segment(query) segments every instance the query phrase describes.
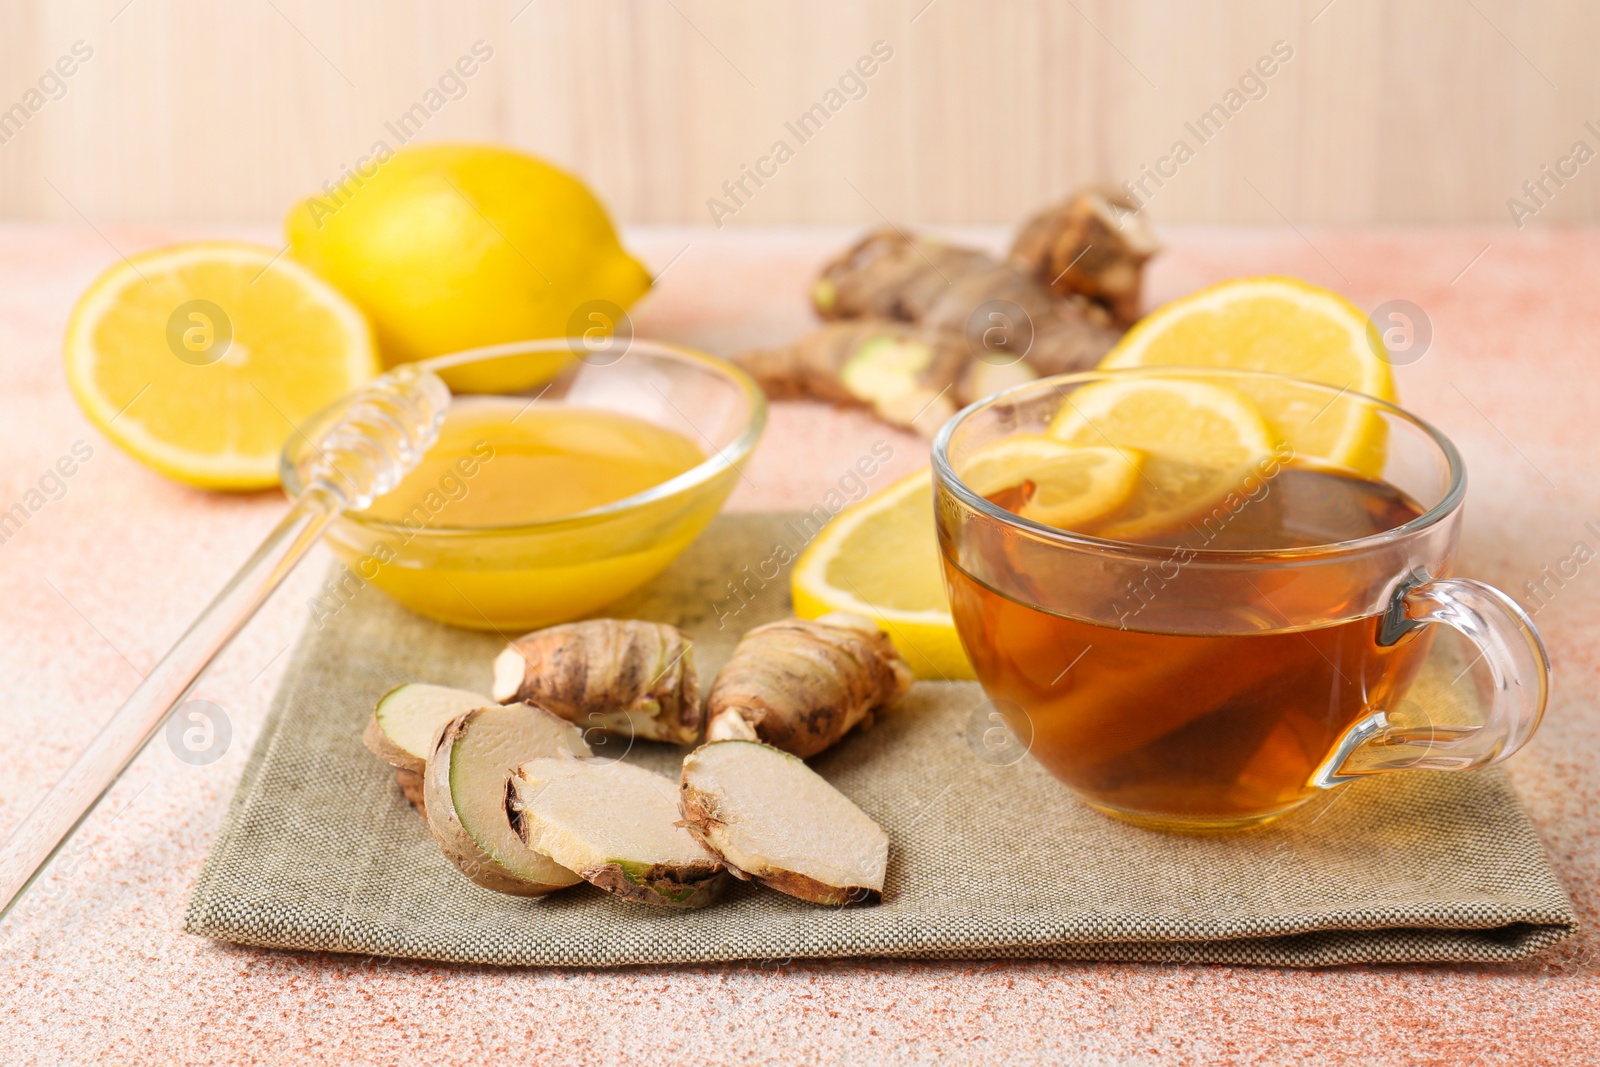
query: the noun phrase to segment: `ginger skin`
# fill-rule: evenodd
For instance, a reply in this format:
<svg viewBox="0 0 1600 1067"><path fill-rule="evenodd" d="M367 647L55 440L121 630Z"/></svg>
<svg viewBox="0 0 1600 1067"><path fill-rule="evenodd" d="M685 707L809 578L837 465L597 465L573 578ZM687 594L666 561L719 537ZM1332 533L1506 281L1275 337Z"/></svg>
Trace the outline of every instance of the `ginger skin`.
<svg viewBox="0 0 1600 1067"><path fill-rule="evenodd" d="M952 413L978 396L1032 379L1035 375L1025 364L997 365L973 359L962 337L949 331L929 331L915 324L874 319L832 322L805 335L787 347L746 352L735 359L773 399L812 398L844 406L866 405L883 421L931 436Z"/></svg>
<svg viewBox="0 0 1600 1067"><path fill-rule="evenodd" d="M426 818L426 811L423 776L414 771L401 768L394 768L394 775L396 782L405 798L416 812Z"/></svg>
<svg viewBox="0 0 1600 1067"><path fill-rule="evenodd" d="M1143 265L1161 248L1158 239L1139 207L1117 190L1088 189L1028 220L1020 229L1010 253L1012 263L1060 295L1083 294L1106 306L1118 326L1129 327L1139 316Z"/></svg>
<svg viewBox="0 0 1600 1067"><path fill-rule="evenodd" d="M612 733L680 744L697 743L703 722L698 676L689 639L674 626L637 620L599 619L555 626L516 638L495 660L492 696L501 703L526 701L587 729L596 728Z"/></svg>
<svg viewBox="0 0 1600 1067"><path fill-rule="evenodd" d="M812 293L819 315L828 320L897 321L919 324L923 339L942 337L965 350L963 363L979 360L994 364L1023 360L1036 375L1046 376L1085 369L1093 365L1121 336L1105 309L1078 294L1061 295L1013 263L998 261L979 251L957 248L890 230L872 234L827 266ZM1012 349L990 328L1000 325L1011 335ZM992 302L1003 302L1002 321L992 317Z"/></svg>
<svg viewBox="0 0 1600 1067"><path fill-rule="evenodd" d="M1033 378L1089 369L1103 357L1137 315L1142 266L1158 247L1147 223L1123 210L1115 195L1090 190L1042 212L1022 227L1008 260L889 229L870 234L825 266L812 292L815 310L828 324L784 347L742 353L734 358L774 398L806 397L843 405L866 405L882 420L930 436L960 406Z"/></svg>
<svg viewBox="0 0 1600 1067"><path fill-rule="evenodd" d="M834 744L876 709L894 702L912 686L913 674L887 637L870 619L835 612L816 620L789 619L754 628L743 638L726 666L716 676L709 695L707 740L757 740L805 759Z"/></svg>

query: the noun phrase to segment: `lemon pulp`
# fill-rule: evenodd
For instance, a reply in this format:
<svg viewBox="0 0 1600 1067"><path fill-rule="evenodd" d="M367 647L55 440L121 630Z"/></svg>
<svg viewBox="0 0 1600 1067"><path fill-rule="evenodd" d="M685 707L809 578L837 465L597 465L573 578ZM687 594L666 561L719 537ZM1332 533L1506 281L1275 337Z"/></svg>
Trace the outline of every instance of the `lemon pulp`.
<svg viewBox="0 0 1600 1067"><path fill-rule="evenodd" d="M1100 381L1077 390L1066 398L1049 429L1050 435L1069 444L1135 449L1145 457L1131 498L1112 521L1096 531L1112 539L1137 539L1151 531L1179 525L1214 504L1243 481L1253 467L1274 453L1274 434L1250 401L1232 390L1203 381L1179 377Z"/></svg>
<svg viewBox="0 0 1600 1067"><path fill-rule="evenodd" d="M1138 449L1072 445L1044 434L1017 434L988 444L965 459L957 473L969 488L991 500L1004 493L1007 505L1025 518L1066 529L1085 531L1118 512L1136 491L1146 456Z"/></svg>
<svg viewBox="0 0 1600 1067"><path fill-rule="evenodd" d="M931 469L924 469L843 510L830 522L800 556L792 571L791 590L797 615L811 619L833 611L847 611L876 619L920 678L970 679L974 676L951 619L934 525Z"/></svg>
<svg viewBox="0 0 1600 1067"><path fill-rule="evenodd" d="M204 242L143 252L113 266L91 285L72 312L64 347L67 380L88 417L120 447L164 475L210 488L253 489L276 485L279 453L289 435L310 416L369 379L379 369L370 332L359 311L321 279L267 247L235 242Z"/></svg>
<svg viewBox="0 0 1600 1067"><path fill-rule="evenodd" d="M1363 311L1337 293L1288 277L1267 276L1231 279L1160 306L1136 324L1100 363L1102 369L1173 366L1264 371L1322 382L1342 391L1324 404L1301 390L1264 381L1231 380L1228 385L1247 396L1296 455L1377 476L1383 466L1385 430L1381 416L1356 393L1392 402L1398 398L1380 335Z"/></svg>

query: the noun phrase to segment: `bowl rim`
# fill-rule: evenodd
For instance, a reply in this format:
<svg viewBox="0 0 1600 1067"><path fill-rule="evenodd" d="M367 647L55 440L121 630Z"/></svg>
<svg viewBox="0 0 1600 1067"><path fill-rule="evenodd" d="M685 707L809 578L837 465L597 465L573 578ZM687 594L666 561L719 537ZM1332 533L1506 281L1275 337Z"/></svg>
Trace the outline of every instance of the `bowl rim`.
<svg viewBox="0 0 1600 1067"><path fill-rule="evenodd" d="M1094 369L1061 374L1025 382L980 399L955 413L941 426L931 445L931 462L937 490L941 485L972 511L1038 539L1065 548L1090 550L1109 556L1145 560L1164 558L1181 550L1189 560L1231 564L1283 562L1300 558L1324 559L1365 552L1417 536L1460 510L1464 500L1467 481L1465 462L1453 442L1436 426L1397 404L1355 390L1297 376L1248 369L1195 366L1145 367ZM1330 403L1342 396L1353 395L1417 427L1434 444L1448 468L1447 484L1438 501L1417 517L1388 530L1358 538L1310 546L1279 549L1218 549L1148 545L1104 538L1045 525L1002 508L976 493L955 473L947 452L956 428L983 409L1014 401L1021 394L1050 388L1059 393L1063 387L1111 378L1212 377L1239 380L1285 380L1332 395Z"/></svg>
<svg viewBox="0 0 1600 1067"><path fill-rule="evenodd" d="M400 533L410 538L540 534L580 528L652 503L679 495L705 484L747 459L764 432L768 411L765 394L750 375L732 363L684 345L632 337L623 357L606 366L616 365L638 350L648 357L691 364L734 383L745 396L750 414L732 442L710 453L705 460L686 471L645 490L590 509L542 520L509 524L460 526L443 524L419 527L401 522L367 517L360 511L345 512L341 517L373 531ZM587 352L580 338L551 338L504 343L436 356L406 364L436 373L477 362L512 355L565 351L581 356ZM283 488L292 498L303 491L291 452L309 440L302 430L328 417L353 394L348 394L312 415L290 435L279 457ZM460 395L511 395L466 393Z"/></svg>

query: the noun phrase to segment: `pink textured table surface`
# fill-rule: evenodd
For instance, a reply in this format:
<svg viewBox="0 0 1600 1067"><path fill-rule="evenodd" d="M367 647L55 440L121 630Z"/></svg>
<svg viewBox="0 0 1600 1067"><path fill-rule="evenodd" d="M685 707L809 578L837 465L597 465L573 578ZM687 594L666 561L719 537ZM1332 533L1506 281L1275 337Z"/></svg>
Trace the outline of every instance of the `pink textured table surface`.
<svg viewBox="0 0 1600 1067"><path fill-rule="evenodd" d="M1600 553L1600 476L1593 461L1600 393L1600 233L1484 231L1175 230L1152 272L1149 297L1158 302L1228 275L1287 271L1341 289L1366 308L1400 297L1426 308L1434 338L1424 358L1397 371L1405 402L1459 442L1472 474L1461 570L1520 595L1546 566L1574 571L1537 612L1557 667L1556 695L1541 733L1509 767L1587 929L1552 953L1514 966L1374 967L1315 972L1214 967L1032 963L831 963L581 972L478 969L231 947L182 934L181 913L299 630L321 558L302 569L220 662L198 693L225 708L233 734L222 759L201 768L179 761L159 737L0 933L0 1062L236 1063L571 1062L888 1064L957 1061L1075 1064L1600 1062L1600 891L1599 567L1572 563L1577 541ZM80 440L94 453L0 550L0 718L9 741L0 762L0 834L16 822L285 507L278 495L210 496L163 481L125 458L82 420L61 379L58 346L74 296L117 255L197 233L0 224L0 509L20 500ZM840 232L652 230L632 234L633 247L665 275L637 315L637 331L719 352L792 334L809 322L802 295L814 264L849 235ZM888 478L923 463L924 446L857 415L783 403L730 506L748 510L813 503L866 447L883 437L896 448Z"/></svg>

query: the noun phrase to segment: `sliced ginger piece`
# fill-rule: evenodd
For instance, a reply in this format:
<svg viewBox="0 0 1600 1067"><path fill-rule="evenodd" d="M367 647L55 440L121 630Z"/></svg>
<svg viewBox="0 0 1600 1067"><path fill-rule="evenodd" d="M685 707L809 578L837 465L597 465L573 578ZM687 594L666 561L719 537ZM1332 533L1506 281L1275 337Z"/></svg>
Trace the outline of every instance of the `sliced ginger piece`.
<svg viewBox="0 0 1600 1067"><path fill-rule="evenodd" d="M571 760L591 754L579 728L537 707L525 704L492 705L472 710L448 723L423 773L423 790L429 827L447 858L469 879L486 888L513 895L536 896L578 883L579 875L526 846L514 828L508 807L509 783L516 767L532 758L549 757Z"/></svg>
<svg viewBox="0 0 1600 1067"><path fill-rule="evenodd" d="M495 701L479 693L424 683L407 683L391 689L380 698L363 734L363 742L370 751L395 768L420 775L445 726L458 717L477 708L494 705Z"/></svg>
<svg viewBox="0 0 1600 1067"><path fill-rule="evenodd" d="M426 819L425 782L424 774L397 767L392 770L395 780L402 794L412 807Z"/></svg>
<svg viewBox="0 0 1600 1067"><path fill-rule="evenodd" d="M788 895L821 904L872 903L882 898L889 842L884 830L843 794L794 756L759 742L730 740L701 745L684 760L681 784L681 808L686 821L703 842L721 856L731 869Z"/></svg>
<svg viewBox="0 0 1600 1067"><path fill-rule="evenodd" d="M525 762L512 779L513 807L519 832L527 846L609 893L636 902L676 908L698 908L720 897L727 880L723 864L681 825L675 785L670 779L640 767L613 761L542 759Z"/></svg>
<svg viewBox="0 0 1600 1067"><path fill-rule="evenodd" d="M491 699L475 692L424 683L407 683L389 690L379 700L363 732L363 743L375 755L393 767L395 780L405 798L418 813L426 816L424 780L426 761L444 728L454 719L468 711L495 703Z"/></svg>

